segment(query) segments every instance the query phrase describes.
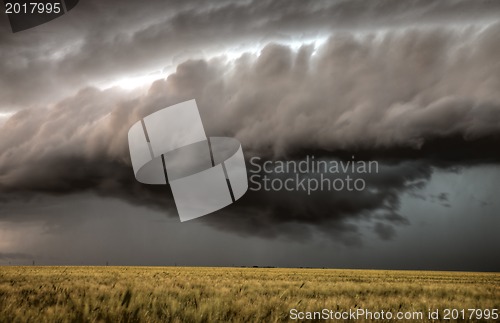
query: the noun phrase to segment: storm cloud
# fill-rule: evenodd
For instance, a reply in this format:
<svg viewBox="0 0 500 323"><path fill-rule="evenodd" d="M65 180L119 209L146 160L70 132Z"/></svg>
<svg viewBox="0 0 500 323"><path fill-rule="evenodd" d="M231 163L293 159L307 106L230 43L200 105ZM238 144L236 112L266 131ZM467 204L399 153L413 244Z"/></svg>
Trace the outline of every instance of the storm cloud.
<svg viewBox="0 0 500 323"><path fill-rule="evenodd" d="M307 43L297 48L280 42L267 43L258 53L248 52L234 59L219 55L211 59L191 59L180 63L168 77L155 81L146 92L124 90L118 87L103 89L88 87L58 102L22 110L9 118L0 129L0 193L29 197L38 194L64 194L90 191L103 196L118 197L132 203L168 210L175 210L167 188L143 185L135 181L128 154L127 133L130 126L142 117L172 104L196 98L208 136L234 136L242 143L247 159L256 156L271 160L299 160L309 154L328 159L349 159L353 154L357 158L378 160L382 165L380 174L366 175L369 190L362 192L322 192L309 197L299 193L277 192L273 193L249 192L236 204L213 216L202 219L203 223L246 235L308 237L307 227L336 233L335 237L348 244L359 244L355 219L373 219L375 232L383 239L391 239L395 233L394 225L404 225L409 222L398 212L400 194L425 185L436 167L453 170L457 167L499 162L500 124L500 66L497 54L500 50L500 23L480 27L452 28L439 26L410 28L358 33L345 30L332 32L324 43ZM72 75L84 70L88 42L77 51L79 57L64 56L61 69ZM96 56L89 74L95 73L106 62L112 67L113 58ZM223 10L237 10L242 4L214 8L207 19ZM129 51L119 37L114 45L120 53ZM130 44L141 44L141 33L129 37ZM124 63L118 54L116 60L117 68ZM158 35L149 28L143 35ZM158 32L171 30L161 25ZM179 14L170 20L179 23ZM286 25L282 16L278 21Z"/></svg>

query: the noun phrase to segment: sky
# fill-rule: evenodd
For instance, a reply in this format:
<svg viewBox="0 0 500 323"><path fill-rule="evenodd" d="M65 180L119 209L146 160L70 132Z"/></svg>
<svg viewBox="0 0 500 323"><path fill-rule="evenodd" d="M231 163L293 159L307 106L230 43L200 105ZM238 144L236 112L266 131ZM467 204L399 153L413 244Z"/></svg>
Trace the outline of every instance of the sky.
<svg viewBox="0 0 500 323"><path fill-rule="evenodd" d="M114 1L82 0L74 9L51 22L13 34L6 14L0 15L0 264L83 265L159 265L315 267L500 271L500 202L497 198L500 176L500 2L455 0L435 1L319 1ZM312 156L321 161L377 161L379 172L359 175L367 183L364 191L249 191L230 207L181 224L169 186L143 185L134 179L127 139L128 129L138 120L165 107L195 98L208 136L232 136L241 142L248 167L253 156L265 161L300 161Z"/></svg>

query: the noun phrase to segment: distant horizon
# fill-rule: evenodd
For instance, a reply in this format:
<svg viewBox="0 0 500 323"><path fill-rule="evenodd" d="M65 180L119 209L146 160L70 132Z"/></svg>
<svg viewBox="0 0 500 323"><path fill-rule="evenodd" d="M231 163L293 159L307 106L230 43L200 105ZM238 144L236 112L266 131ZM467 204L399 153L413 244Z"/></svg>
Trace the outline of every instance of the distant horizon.
<svg viewBox="0 0 500 323"><path fill-rule="evenodd" d="M173 268L177 267L186 268L237 268L260 269L311 269L332 270L367 271L411 271L418 272L422 271L431 272L452 272L475 273L499 273L499 271L477 270L478 271L445 269L419 269L403 268L395 269L373 268L352 268L330 267L297 267L275 266L265 266L251 265L247 266L243 265L240 266L236 265L213 265L211 266L197 265L126 265L83 265L74 264L68 265L54 265L36 264L35 265L3 264L0 265L0 267L77 267L121 267L125 268L130 267L146 267L144 268L152 267L159 268L163 267L168 268Z"/></svg>

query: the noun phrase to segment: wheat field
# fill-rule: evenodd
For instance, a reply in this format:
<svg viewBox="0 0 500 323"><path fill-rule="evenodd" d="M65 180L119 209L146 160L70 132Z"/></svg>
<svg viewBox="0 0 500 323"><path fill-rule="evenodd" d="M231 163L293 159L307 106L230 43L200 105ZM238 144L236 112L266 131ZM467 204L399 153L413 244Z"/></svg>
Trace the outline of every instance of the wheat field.
<svg viewBox="0 0 500 323"><path fill-rule="evenodd" d="M445 309L464 309L467 317L467 309L500 309L500 273L484 273L409 271L255 268L161 267L0 267L0 322L273 322L292 321L297 318L297 313L315 312L327 309L336 312L361 310L400 312L422 312L424 317L412 321L450 321L443 318ZM338 321L362 322L373 321L369 317L353 317ZM482 321L465 317L451 322L484 321L491 322L500 321L492 318L485 320L483 315ZM436 320L428 319L428 311L436 309L440 311L440 317ZM376 322L395 322L399 320L384 318Z"/></svg>

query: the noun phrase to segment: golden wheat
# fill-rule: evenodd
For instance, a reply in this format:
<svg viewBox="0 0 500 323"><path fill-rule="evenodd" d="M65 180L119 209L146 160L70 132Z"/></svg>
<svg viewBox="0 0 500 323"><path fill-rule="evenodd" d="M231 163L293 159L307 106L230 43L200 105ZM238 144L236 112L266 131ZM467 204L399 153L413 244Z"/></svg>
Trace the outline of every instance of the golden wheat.
<svg viewBox="0 0 500 323"><path fill-rule="evenodd" d="M0 267L0 322L7 322L203 322L274 322L289 321L291 308L300 311L319 311L326 309L345 311L362 308L374 311L421 311L426 313L430 309L498 309L500 305L500 273L475 273L453 272L304 269L258 268L148 267Z"/></svg>

